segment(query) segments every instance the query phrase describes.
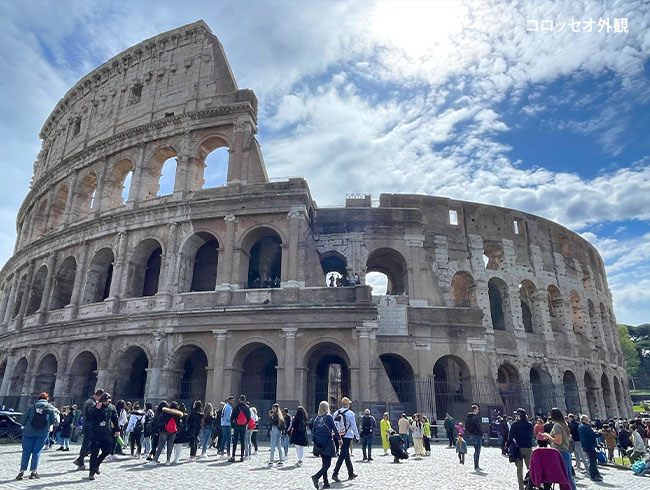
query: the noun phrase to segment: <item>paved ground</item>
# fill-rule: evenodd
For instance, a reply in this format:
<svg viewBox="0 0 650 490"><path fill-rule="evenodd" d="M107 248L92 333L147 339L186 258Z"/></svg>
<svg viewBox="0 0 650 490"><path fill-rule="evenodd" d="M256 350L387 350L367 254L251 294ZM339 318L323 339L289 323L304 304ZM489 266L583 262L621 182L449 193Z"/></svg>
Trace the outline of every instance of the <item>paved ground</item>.
<svg viewBox="0 0 650 490"><path fill-rule="evenodd" d="M44 452L39 466L40 480L13 481L19 469L21 452L19 445L0 445L0 488L80 489L85 487L108 488L169 490L174 489L224 489L228 488L276 490L280 489L305 490L312 488L309 476L320 468L320 460L311 456L306 458L303 467L295 467L296 455L293 446L289 452L289 461L282 467L268 467L268 449L261 446L259 454L247 462L231 464L212 455L195 463L185 463L170 467L143 465L141 460L134 460L124 456L115 461L108 461L102 465L101 473L94 482L87 481L88 472L76 471L71 463L79 449L75 445L69 453L53 451ZM453 450L440 445L434 445L431 457L409 460L399 465L392 463L392 457L384 457L381 449L374 449L375 462L367 463L361 462L361 448L355 448L353 462L358 478L351 482L332 483L332 489L373 489L406 488L410 490L434 488L496 490L517 489L516 468L494 448L483 448L480 462L485 471L481 474L474 473L472 467L472 449L468 454L466 465L460 466ZM594 483L583 477L577 480L579 490L603 488L633 490L650 489L650 478L635 477L631 471L605 467L601 469L605 482ZM183 457L187 458L190 450L184 449ZM343 468L340 477L347 477Z"/></svg>

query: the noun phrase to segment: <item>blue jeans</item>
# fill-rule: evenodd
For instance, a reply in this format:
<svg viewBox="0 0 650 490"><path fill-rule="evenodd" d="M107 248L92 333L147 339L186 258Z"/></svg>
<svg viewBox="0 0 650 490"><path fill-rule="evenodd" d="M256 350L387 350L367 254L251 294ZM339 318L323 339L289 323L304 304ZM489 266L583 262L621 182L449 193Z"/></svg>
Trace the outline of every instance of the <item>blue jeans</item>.
<svg viewBox="0 0 650 490"><path fill-rule="evenodd" d="M30 472L36 471L38 466L40 456L43 448L49 436L22 436L22 454L20 471L22 472L26 471L31 458Z"/></svg>
<svg viewBox="0 0 650 490"><path fill-rule="evenodd" d="M209 444L211 437L212 430L210 426L205 426L201 431L202 449L202 453L205 453Z"/></svg>
<svg viewBox="0 0 650 490"><path fill-rule="evenodd" d="M283 434L281 440L284 451L284 456L286 460L286 457L287 459L290 440L289 436L287 434Z"/></svg>
<svg viewBox="0 0 650 490"><path fill-rule="evenodd" d="M408 443L408 435L406 434L399 434L400 438L402 442L402 449L406 452L409 446Z"/></svg>
<svg viewBox="0 0 650 490"><path fill-rule="evenodd" d="M455 445L454 429L448 429L446 430L448 441L449 439L449 446L451 447Z"/></svg>
<svg viewBox="0 0 650 490"><path fill-rule="evenodd" d="M231 433L231 426L222 426L221 431L222 429L222 437L220 447L220 451L224 451L228 454L230 453ZM226 448L227 445L227 450Z"/></svg>
<svg viewBox="0 0 650 490"><path fill-rule="evenodd" d="M362 443L362 447L363 457L364 459L369 458L371 458L371 454L372 440L373 437L372 434L368 434L370 435L365 435L361 437Z"/></svg>
<svg viewBox="0 0 650 490"><path fill-rule="evenodd" d="M68 447L69 449L70 438L62 438L61 441L62 441L61 444L62 447L67 449Z"/></svg>
<svg viewBox="0 0 650 490"><path fill-rule="evenodd" d="M568 477L572 490L576 490L576 486L572 474L572 457L570 451L560 451L565 464L568 475Z"/></svg>
<svg viewBox="0 0 650 490"><path fill-rule="evenodd" d="M475 469L479 468L479 461L482 444L482 436L470 435L468 439L469 444L473 445L474 449L474 467Z"/></svg>
<svg viewBox="0 0 650 490"><path fill-rule="evenodd" d="M284 459L282 455L283 453L282 447L281 434L275 425L271 430L270 451L270 457L269 462L273 462L274 454L276 447L278 450L280 460Z"/></svg>

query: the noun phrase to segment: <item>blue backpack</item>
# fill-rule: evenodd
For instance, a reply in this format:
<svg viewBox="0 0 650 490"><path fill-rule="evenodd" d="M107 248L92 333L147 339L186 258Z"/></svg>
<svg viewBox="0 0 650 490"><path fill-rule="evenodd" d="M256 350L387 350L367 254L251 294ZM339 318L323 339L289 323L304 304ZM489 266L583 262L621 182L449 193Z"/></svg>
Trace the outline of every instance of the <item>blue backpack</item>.
<svg viewBox="0 0 650 490"><path fill-rule="evenodd" d="M642 460L639 460L634 463L631 468L634 473L635 474L639 475L640 474L645 470L646 466L646 462Z"/></svg>
<svg viewBox="0 0 650 490"><path fill-rule="evenodd" d="M315 446L324 447L331 438L331 431L329 427L325 424L325 420L324 416L318 416L313 424L312 435L313 443Z"/></svg>

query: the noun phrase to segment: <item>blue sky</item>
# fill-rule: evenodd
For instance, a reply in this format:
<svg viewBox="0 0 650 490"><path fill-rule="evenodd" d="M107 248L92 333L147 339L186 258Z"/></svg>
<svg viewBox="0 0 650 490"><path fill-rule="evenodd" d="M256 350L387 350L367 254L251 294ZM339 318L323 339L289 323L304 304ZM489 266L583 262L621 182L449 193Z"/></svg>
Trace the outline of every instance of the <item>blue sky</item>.
<svg viewBox="0 0 650 490"><path fill-rule="evenodd" d="M650 321L650 29L650 3L640 0L602 2L584 0L547 2L365 1L142 1L136 2L38 1L24 2L5 0L0 6L0 137L4 147L0 201L0 263L13 254L16 214L29 186L33 163L40 148L39 130L56 103L80 77L114 55L145 38L203 18L223 44L240 88L252 88L260 99L259 138L270 177L305 176L319 206L343 204L345 193L418 192L501 205L541 215L579 232L598 247L604 259L619 321L634 324ZM628 33L571 31L568 22L628 18ZM225 181L224 168L215 154L207 169L206 183L214 186ZM553 20L554 32L528 31L528 20Z"/></svg>

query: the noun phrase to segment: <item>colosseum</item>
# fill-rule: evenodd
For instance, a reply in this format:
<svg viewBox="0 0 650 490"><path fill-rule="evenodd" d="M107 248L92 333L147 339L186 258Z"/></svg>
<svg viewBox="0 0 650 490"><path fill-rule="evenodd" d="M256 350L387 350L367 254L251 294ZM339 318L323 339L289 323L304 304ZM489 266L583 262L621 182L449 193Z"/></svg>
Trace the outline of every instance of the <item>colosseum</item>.
<svg viewBox="0 0 650 490"><path fill-rule="evenodd" d="M127 49L82 78L59 102L41 129L42 148L35 161L32 185L18 212L15 252L0 272L0 404L21 408L39 392L48 390L59 403L80 402L97 386L112 391L115 400L217 400L243 392L262 410L275 401L292 408L302 403L311 413L319 400L349 396L357 407L371 406L374 413L418 410L441 418L446 413L465 414L470 403L479 402L491 414L523 407L536 412L555 406L572 411L588 411L593 417L630 416L632 406L603 262L597 250L580 236L554 222L516 210L428 195L381 194L378 205L367 195L348 195L342 207L318 207L304 178L269 180L256 134L258 101L252 90L238 88L220 42L202 20L159 35ZM213 151L225 151L226 184L218 187L206 186L206 160ZM173 191L162 195L160 181L163 165L171 159L175 166ZM388 279L385 294L374 295L366 280L370 273L381 273Z"/></svg>

